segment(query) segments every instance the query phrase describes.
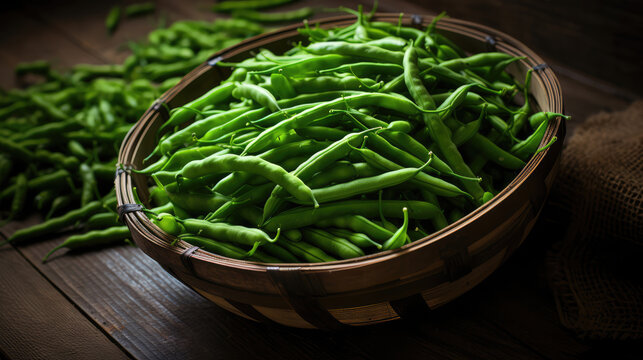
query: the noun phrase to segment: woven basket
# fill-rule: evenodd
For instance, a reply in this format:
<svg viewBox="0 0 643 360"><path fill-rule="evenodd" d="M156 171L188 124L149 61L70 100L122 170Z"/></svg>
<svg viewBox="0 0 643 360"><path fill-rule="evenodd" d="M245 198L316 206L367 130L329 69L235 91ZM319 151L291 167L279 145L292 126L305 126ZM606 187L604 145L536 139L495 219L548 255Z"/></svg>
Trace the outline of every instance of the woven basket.
<svg viewBox="0 0 643 360"><path fill-rule="evenodd" d="M176 246L169 245L174 238L153 225L141 211L124 212L123 217L137 245L175 277L219 306L246 318L263 322L273 322L293 327L335 329L343 327L380 323L429 311L447 303L470 289L487 277L521 244L533 226L547 197L555 175L561 151L565 129L560 118L550 123L543 144L555 135L560 139L548 149L533 157L515 179L492 200L455 223L427 237L397 249L348 260L314 264L266 264L230 259L207 252L179 240ZM155 146L155 133L168 116L163 103L173 108L196 98L228 76L229 69L212 65L218 61L240 61L258 48L267 48L275 52L284 51L303 38L298 34L296 25L249 39L237 45L214 54L212 59L192 71L176 86L163 95L143 116L127 135L120 150L119 161L126 166L142 169L142 161ZM528 68L535 68L530 90L540 110L563 112L562 96L558 80L542 59L518 41L505 34L474 23L449 18L439 21L438 29L464 49L473 52L495 50L527 58L511 66L508 71L522 79ZM135 203L132 189L135 185L144 200L148 195L147 178L119 170L115 182L120 209L127 209L121 205ZM348 25L354 22L354 16L340 16L319 21L323 28ZM416 15L403 17L403 24L425 28L434 17ZM374 20L397 23L399 15L378 13Z"/></svg>

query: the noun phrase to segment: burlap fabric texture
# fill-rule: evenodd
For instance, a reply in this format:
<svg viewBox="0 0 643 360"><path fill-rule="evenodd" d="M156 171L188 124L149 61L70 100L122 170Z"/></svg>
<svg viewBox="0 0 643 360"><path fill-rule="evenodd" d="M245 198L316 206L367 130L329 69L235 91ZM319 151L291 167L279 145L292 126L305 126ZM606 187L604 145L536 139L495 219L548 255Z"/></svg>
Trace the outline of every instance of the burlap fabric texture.
<svg viewBox="0 0 643 360"><path fill-rule="evenodd" d="M564 150L559 174L550 198L560 204L569 217L568 231L548 256L548 274L562 324L586 338L643 339L643 283L641 275L643 271L643 100L639 100L622 112L600 113L592 116L577 128Z"/></svg>

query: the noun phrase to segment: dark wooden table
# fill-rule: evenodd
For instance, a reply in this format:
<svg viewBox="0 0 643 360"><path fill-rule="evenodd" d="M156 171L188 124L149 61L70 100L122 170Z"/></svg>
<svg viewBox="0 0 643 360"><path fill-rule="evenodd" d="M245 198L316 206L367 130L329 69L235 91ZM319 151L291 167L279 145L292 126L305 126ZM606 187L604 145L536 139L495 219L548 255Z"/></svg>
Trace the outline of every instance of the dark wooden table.
<svg viewBox="0 0 643 360"><path fill-rule="evenodd" d="M453 358L462 359L607 357L617 350L635 351L635 346L578 339L559 324L554 303L547 286L543 260L557 233L564 231L564 224L551 215L555 206L549 205L527 241L508 262L475 289L425 318L414 321L402 321L337 333L292 329L254 323L220 309L173 278L137 248L122 246L77 254L60 254L44 265L39 262L43 255L65 236L48 239L29 246L0 246L0 356L13 359L82 359L155 358L159 359L234 358ZM52 60L59 69L78 63L112 63L122 61L127 54L124 44L129 40L139 40L156 25L155 16L125 21L113 37L106 36L103 19L111 5L107 2L74 1L56 5L42 1L0 11L0 86L7 88L15 86L12 69L19 62L44 58ZM545 56L556 72L562 84L567 113L574 117L572 128L596 111L622 109L637 96L625 88L573 70L575 65ZM204 10L211 2L160 0L157 7L172 21L182 19L213 19L215 15ZM409 1L381 1L381 11L435 13L443 8L417 5ZM10 223L0 230L5 238L18 228L41 220L35 216L24 221ZM454 16L476 21L480 11L453 5ZM355 5L355 1L328 1L326 6ZM500 29L513 34L512 29Z"/></svg>

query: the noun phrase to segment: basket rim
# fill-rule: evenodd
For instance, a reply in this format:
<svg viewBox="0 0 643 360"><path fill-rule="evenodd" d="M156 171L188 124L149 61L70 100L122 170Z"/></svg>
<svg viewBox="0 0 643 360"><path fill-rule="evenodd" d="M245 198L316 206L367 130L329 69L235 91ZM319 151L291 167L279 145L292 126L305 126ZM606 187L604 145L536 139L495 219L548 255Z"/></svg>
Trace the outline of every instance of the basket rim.
<svg viewBox="0 0 643 360"><path fill-rule="evenodd" d="M457 221L420 239L396 249L384 251L355 258L322 263L265 263L232 259L200 249L192 253L190 259L246 270L264 272L270 268L293 269L306 272L347 270L356 267L387 260L438 243L494 209L500 202L509 197L523 184L532 172L553 149L549 148L533 156L508 185L499 192L494 198L470 212ZM546 65L542 58L518 40L500 31L487 26L464 20L452 18L443 18L437 24L437 29L455 32L479 40L494 41L496 50L503 52L518 51L527 58L519 62L530 68L540 66L540 71L533 71L532 84L539 81L544 89L549 84L547 93L550 97L549 111L563 113L562 93L558 79L551 68ZM233 46L216 52L203 64L191 71L175 86L164 93L141 117L124 138L119 153L119 166L127 168L131 164L125 164L125 144L138 139L143 127L155 113L161 103L177 94L199 74L205 64L214 59L231 57L244 50L246 46L276 35L292 32L303 26L304 22L300 22L249 38ZM149 233L162 242L164 248L179 257L193 245L180 241L174 246L169 244L170 235L163 232L139 211L123 215L123 220L130 229ZM131 175L126 171L117 171L115 184L119 206L125 204L134 202ZM341 15L314 20L313 24L336 26L353 23L357 17L353 15ZM425 27L436 15L427 15L405 14L402 18L402 23L406 25ZM553 135L564 129L564 121L559 117L549 123L545 135L541 144L550 141ZM400 13L375 13L373 19L377 21L397 22L400 18ZM127 192L121 192L119 185L123 185ZM165 239L158 235L165 234Z"/></svg>

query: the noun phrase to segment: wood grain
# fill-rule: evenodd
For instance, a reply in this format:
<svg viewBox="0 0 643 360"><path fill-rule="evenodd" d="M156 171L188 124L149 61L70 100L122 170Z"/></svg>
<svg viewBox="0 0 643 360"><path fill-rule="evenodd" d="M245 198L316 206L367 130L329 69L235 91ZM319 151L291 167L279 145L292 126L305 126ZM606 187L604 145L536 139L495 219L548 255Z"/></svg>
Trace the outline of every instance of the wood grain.
<svg viewBox="0 0 643 360"><path fill-rule="evenodd" d="M127 355L107 337L55 288L32 267L16 250L9 246L3 246L0 250L0 305L2 311L0 317L0 348L7 357L14 359L90 359L99 356L106 359L128 359Z"/></svg>

